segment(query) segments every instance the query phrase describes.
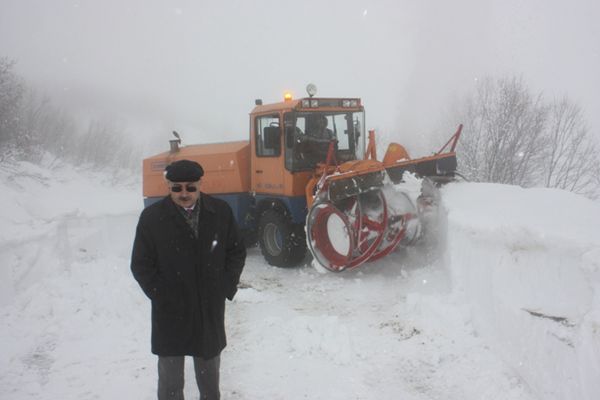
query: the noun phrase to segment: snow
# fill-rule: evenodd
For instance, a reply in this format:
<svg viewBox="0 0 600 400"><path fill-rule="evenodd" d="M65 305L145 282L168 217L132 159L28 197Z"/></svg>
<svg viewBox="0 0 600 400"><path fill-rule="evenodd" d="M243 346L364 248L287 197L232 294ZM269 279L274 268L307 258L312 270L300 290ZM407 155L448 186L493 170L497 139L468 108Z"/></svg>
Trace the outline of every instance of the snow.
<svg viewBox="0 0 600 400"><path fill-rule="evenodd" d="M444 191L444 199L448 204L448 253L453 286L470 306L475 330L488 339L507 364L513 367L542 399L595 399L600 397L600 257L600 209L599 204L568 192L546 189L524 189L508 186L484 184L448 185Z"/></svg>
<svg viewBox="0 0 600 400"><path fill-rule="evenodd" d="M224 399L501 399L522 400L571 399L596 400L600 395L600 204L563 191L474 183L453 183L442 189L447 243L439 259L415 249L404 250L345 274L320 273L310 266L294 269L268 267L257 249L250 249L238 296L227 307L228 346L222 356L222 391ZM5 163L0 166L0 263L0 391L2 399L155 399L157 358L150 354L150 305L129 272L129 259L135 226L142 204L139 182L129 183L102 174L78 171L63 165L52 169L25 163ZM186 362L186 399L199 398L192 377L192 362Z"/></svg>

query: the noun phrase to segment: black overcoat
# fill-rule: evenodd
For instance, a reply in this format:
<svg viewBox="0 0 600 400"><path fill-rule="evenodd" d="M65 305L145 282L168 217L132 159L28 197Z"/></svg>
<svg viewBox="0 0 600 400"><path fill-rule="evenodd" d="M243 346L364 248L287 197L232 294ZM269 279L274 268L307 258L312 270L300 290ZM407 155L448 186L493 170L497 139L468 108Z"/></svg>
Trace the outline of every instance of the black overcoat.
<svg viewBox="0 0 600 400"><path fill-rule="evenodd" d="M138 224L132 254L131 269L135 278L152 303L152 326L151 345L153 353L162 356L174 356L187 355L211 358L219 354L226 345L226 339L224 321L225 299L233 299L245 261L246 251L231 210L225 201L201 193L198 235L197 239L185 219L169 196L146 208L141 214Z"/></svg>

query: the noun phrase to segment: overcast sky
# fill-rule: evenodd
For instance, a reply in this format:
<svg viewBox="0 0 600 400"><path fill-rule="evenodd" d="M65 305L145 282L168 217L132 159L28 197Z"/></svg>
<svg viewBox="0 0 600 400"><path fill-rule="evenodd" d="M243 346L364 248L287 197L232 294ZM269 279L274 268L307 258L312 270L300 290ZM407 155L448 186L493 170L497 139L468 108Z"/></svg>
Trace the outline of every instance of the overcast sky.
<svg viewBox="0 0 600 400"><path fill-rule="evenodd" d="M0 55L17 60L17 72L57 101L84 116L115 118L127 125L128 131L152 141L161 133L166 141L173 129L179 130L187 143L247 138L248 116L256 97L268 102L279 101L287 89L297 97L304 96L306 83L315 83L323 97L361 96L367 110L367 126L408 145L416 144L438 125L455 97L472 88L475 80L484 76L521 75L532 90L543 91L547 98L567 94L582 106L593 132L600 132L600 2L596 0L379 0L300 1L268 0L207 1L145 0L0 0ZM448 126L449 134L456 128Z"/></svg>

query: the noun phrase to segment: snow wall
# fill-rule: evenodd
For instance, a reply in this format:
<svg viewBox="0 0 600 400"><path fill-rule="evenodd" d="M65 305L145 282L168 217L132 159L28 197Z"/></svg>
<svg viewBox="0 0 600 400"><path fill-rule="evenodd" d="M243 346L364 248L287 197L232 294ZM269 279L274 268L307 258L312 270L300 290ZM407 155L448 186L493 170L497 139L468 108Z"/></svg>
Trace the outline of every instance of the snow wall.
<svg viewBox="0 0 600 400"><path fill-rule="evenodd" d="M600 204L568 192L546 189L524 189L513 186L488 184L458 183L443 188L443 197L448 214L447 254L454 294L464 298L471 310L474 328L511 367L515 368L540 399L578 399L595 400L600 390Z"/></svg>

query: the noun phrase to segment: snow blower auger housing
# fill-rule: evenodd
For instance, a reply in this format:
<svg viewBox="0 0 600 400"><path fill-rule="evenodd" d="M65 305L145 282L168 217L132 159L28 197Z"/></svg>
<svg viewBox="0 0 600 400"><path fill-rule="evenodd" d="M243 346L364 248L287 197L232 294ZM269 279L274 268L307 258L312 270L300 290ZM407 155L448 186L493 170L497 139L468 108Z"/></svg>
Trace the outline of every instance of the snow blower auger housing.
<svg viewBox="0 0 600 400"><path fill-rule="evenodd" d="M462 125L440 151L428 157L410 159L404 147L395 143L390 144L382 161L377 161L374 131L368 131L368 144L364 128L364 109L359 98L317 98L315 85L308 85L309 98L294 99L286 94L283 102L265 105L258 99L250 115L250 138L246 141L182 146L179 134L171 143L169 151L148 158L143 161L143 189L146 206L168 194L163 172L166 165L181 158L200 162L206 171L201 183L201 190L228 202L249 246L257 242L268 264L289 268L303 262L308 249L318 263L326 269L337 272L354 268L387 255L400 245L410 245L420 238L423 229L423 216L436 205L439 197L436 186L453 179L456 169L455 147L461 132ZM406 171L424 180L419 196L414 200L404 185Z"/></svg>

